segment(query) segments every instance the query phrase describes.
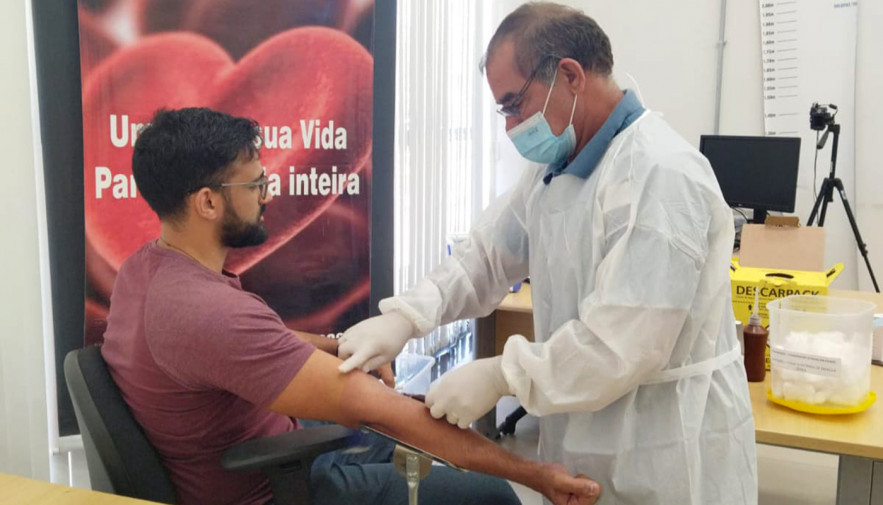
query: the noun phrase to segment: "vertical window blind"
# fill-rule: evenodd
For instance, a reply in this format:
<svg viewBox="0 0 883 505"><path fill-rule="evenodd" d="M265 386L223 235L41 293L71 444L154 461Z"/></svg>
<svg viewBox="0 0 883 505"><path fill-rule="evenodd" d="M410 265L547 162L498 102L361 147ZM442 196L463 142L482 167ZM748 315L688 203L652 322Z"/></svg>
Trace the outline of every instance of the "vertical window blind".
<svg viewBox="0 0 883 505"><path fill-rule="evenodd" d="M491 2L466 2L455 0L399 1L397 16L395 174L395 239L394 284L396 293L406 290L443 260L454 237L467 233L474 218L487 204L493 191L493 143L492 128L496 126L493 116L493 99L479 69L479 62L491 33L486 26ZM422 341L412 341L406 350L418 354L435 354L452 344L466 328L461 322L434 331Z"/></svg>

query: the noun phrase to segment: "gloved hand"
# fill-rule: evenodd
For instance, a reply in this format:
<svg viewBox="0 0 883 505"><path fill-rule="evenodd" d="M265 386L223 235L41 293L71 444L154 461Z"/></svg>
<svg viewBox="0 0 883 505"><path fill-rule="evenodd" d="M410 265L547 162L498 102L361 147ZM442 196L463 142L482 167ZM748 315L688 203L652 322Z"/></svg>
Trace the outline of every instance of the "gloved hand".
<svg viewBox="0 0 883 505"><path fill-rule="evenodd" d="M391 312L367 319L347 329L339 340L338 357L345 360L339 367L340 372L347 373L357 368L367 372L392 361L401 351L408 340L416 334L416 330L413 324L398 312Z"/></svg>
<svg viewBox="0 0 883 505"><path fill-rule="evenodd" d="M494 407L501 396L510 394L510 388L503 375L501 367L502 355L492 358L480 359L464 365L443 375L427 394L425 402L434 418L439 419L445 416L449 423L455 424L462 429L467 429L469 425Z"/></svg>

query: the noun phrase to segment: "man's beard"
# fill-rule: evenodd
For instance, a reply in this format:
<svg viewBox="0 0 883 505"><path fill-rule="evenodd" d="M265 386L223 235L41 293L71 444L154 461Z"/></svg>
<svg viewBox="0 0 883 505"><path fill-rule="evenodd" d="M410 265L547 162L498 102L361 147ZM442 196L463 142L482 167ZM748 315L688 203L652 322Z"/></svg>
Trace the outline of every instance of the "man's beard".
<svg viewBox="0 0 883 505"><path fill-rule="evenodd" d="M264 224L260 219L266 207L262 205L257 221L249 223L243 220L233 212L231 206L226 207L221 230L221 242L223 246L233 248L241 248L259 245L265 242L268 238L268 232Z"/></svg>

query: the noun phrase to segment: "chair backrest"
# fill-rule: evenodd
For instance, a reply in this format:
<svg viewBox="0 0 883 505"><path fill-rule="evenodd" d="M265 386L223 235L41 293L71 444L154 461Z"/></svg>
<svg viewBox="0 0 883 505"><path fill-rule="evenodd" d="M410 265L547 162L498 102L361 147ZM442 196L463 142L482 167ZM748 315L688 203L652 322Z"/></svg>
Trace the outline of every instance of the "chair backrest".
<svg viewBox="0 0 883 505"><path fill-rule="evenodd" d="M125 402L107 367L98 347L88 347L72 351L65 358L64 371L84 445L91 484L94 490L136 498L171 504L175 503L175 491L159 455L150 443Z"/></svg>

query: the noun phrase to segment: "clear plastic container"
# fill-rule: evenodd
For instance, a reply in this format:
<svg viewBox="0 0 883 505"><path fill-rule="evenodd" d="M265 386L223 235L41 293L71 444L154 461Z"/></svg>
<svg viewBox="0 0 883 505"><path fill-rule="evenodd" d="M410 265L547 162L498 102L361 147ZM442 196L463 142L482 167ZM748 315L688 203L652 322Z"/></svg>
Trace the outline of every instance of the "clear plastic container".
<svg viewBox="0 0 883 505"><path fill-rule="evenodd" d="M770 302L767 306L769 311L771 391L771 397L800 406L843 408L861 405L868 400L870 392L870 360L872 345L874 304L869 301L821 296L794 295Z"/></svg>
<svg viewBox="0 0 883 505"><path fill-rule="evenodd" d="M424 395L428 393L431 380L431 372L432 368L435 363L435 359L431 356L403 353L396 358L396 390L402 393L413 395Z"/></svg>

